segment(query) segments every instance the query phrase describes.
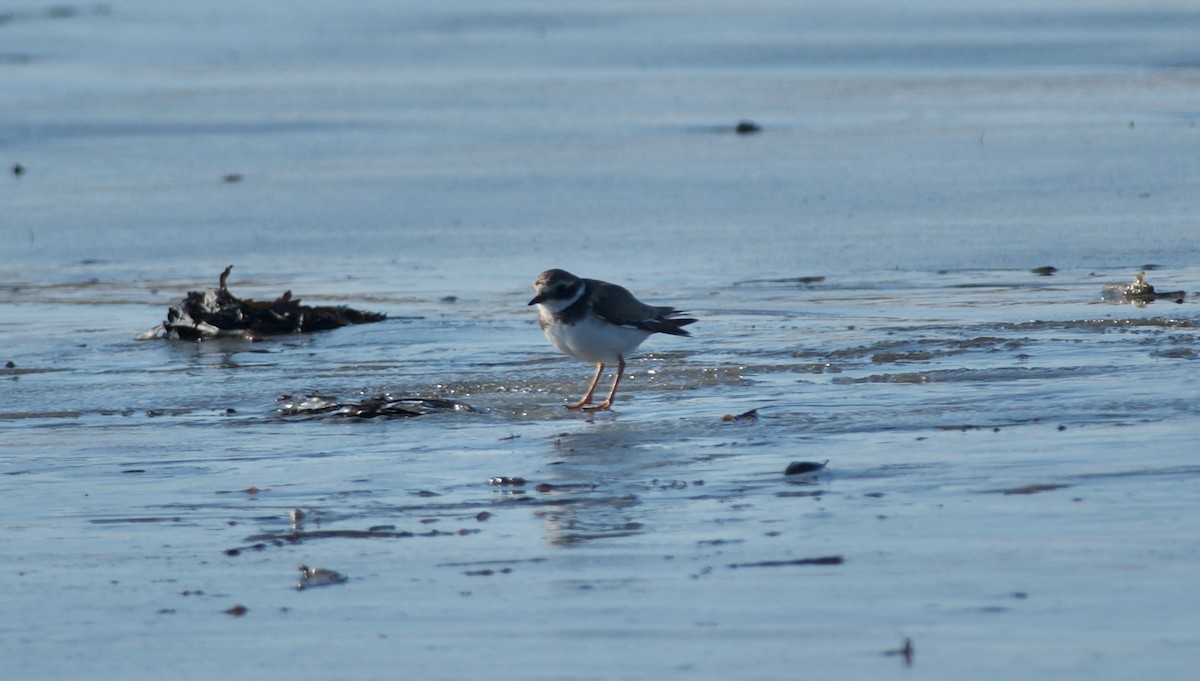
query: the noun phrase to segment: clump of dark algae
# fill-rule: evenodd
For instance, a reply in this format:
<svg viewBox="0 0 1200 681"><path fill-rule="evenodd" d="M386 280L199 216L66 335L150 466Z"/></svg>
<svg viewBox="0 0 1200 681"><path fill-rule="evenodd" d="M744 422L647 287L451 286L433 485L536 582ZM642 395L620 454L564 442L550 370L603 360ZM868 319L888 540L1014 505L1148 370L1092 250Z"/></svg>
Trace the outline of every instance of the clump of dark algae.
<svg viewBox="0 0 1200 681"><path fill-rule="evenodd" d="M1137 273L1133 282L1129 284L1109 284L1104 286L1102 290L1102 299L1107 302L1124 303L1129 303L1140 307L1156 300L1165 299L1181 304L1186 296L1186 291L1159 291L1152 285L1145 281L1145 271Z"/></svg>
<svg viewBox="0 0 1200 681"><path fill-rule="evenodd" d="M266 337L327 330L349 325L382 321L387 317L385 313L363 311L346 306L314 306L304 305L288 291L275 300L269 302L238 298L228 291L226 281L233 266L229 265L219 276L219 288L188 292L187 297L169 308L166 321L138 335L137 340L160 339L203 340L211 338L238 338L248 340L259 340Z"/></svg>
<svg viewBox="0 0 1200 681"><path fill-rule="evenodd" d="M386 393L364 396L360 399L343 400L319 395L305 395L298 397L283 395L278 398L278 414L287 417L314 418L349 418L356 419L412 417L435 413L476 412L474 408L465 403L448 399Z"/></svg>

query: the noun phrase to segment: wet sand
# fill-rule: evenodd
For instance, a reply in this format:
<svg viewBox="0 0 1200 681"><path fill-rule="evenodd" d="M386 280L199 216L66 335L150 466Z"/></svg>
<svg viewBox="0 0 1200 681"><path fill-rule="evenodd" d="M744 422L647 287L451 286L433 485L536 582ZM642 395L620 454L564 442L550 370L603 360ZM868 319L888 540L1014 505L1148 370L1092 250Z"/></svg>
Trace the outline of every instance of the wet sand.
<svg viewBox="0 0 1200 681"><path fill-rule="evenodd" d="M15 12L0 23L0 161L23 170L0 180L0 423L5 591L0 653L18 678L697 678L891 678L1186 678L1197 657L1195 480L1197 316L1197 15L1166 3L1153 10L1116 3L983 9L925 2L903 11L869 3L801 8L774 4L580 5L545 13L518 4L448 6L209 3L184 9L134 2ZM690 339L652 338L630 364L614 411L587 416L562 409L585 388L591 369L552 351L526 304L536 272L554 266L624 283L649 302L682 306L700 318ZM257 342L133 340L230 263L237 294L270 301L288 289L307 303L386 311L386 322ZM462 401L476 409L393 419L307 418L280 414L281 397L316 394L347 401L383 392ZM1146 281L1187 295L1140 306L1103 300L1104 285L1129 283L1147 264ZM340 572L347 580L296 590L301 565ZM828 461L814 476L785 476L789 463ZM736 134L739 120L754 120L760 132Z"/></svg>

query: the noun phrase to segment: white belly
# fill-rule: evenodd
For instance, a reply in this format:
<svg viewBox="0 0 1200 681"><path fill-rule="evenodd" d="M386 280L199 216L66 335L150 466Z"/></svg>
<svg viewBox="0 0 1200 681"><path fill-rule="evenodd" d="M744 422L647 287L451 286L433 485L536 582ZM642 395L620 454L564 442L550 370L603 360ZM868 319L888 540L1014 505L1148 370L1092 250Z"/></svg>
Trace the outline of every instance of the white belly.
<svg viewBox="0 0 1200 681"><path fill-rule="evenodd" d="M561 351L579 359L594 363L615 364L639 346L652 333L638 329L619 326L605 322L590 314L575 325L552 323L546 325L544 332L547 338Z"/></svg>

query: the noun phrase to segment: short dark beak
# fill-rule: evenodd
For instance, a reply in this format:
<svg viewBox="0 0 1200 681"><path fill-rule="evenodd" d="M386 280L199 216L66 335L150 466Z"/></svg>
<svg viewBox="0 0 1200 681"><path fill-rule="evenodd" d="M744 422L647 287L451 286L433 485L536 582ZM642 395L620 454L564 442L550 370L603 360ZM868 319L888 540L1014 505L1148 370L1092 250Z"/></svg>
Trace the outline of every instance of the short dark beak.
<svg viewBox="0 0 1200 681"><path fill-rule="evenodd" d="M544 301L544 297L542 295L538 295L531 299L527 305L532 305L540 303Z"/></svg>

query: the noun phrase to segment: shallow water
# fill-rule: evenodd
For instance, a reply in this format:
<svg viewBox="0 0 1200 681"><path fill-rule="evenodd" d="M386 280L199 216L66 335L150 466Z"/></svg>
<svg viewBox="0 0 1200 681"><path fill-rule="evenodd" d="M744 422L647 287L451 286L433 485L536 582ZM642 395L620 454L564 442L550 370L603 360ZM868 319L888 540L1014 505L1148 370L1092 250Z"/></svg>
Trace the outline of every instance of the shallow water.
<svg viewBox="0 0 1200 681"><path fill-rule="evenodd" d="M14 678L628 678L794 678L800 669L838 678L1186 678L1198 663L1197 406L1197 75L1198 14L1169 3L1011 6L1003 12L926 2L903 11L866 3L793 7L791 3L581 4L549 13L515 3L475 5L209 3L184 9L135 2L13 11L0 21L0 162L25 168L0 182L0 498L3 502L1 655ZM584 415L561 408L584 390L592 369L553 352L526 304L537 272L555 266L623 283L648 302L680 306L699 316L692 339L652 337L630 363L613 412ZM290 290L303 301L385 311L388 321L255 343L134 341L188 291L211 286L228 263L233 294L263 300ZM280 415L281 398L314 394L347 400L384 392L461 400L477 410L395 419L308 418ZM1139 306L1103 300L1104 285L1129 283L1141 268L1154 286L1187 295ZM300 565L337 570L347 582L296 590ZM784 476L791 461L828 462L814 477ZM764 126L757 136L732 132L743 117ZM893 653L912 639L911 669Z"/></svg>

